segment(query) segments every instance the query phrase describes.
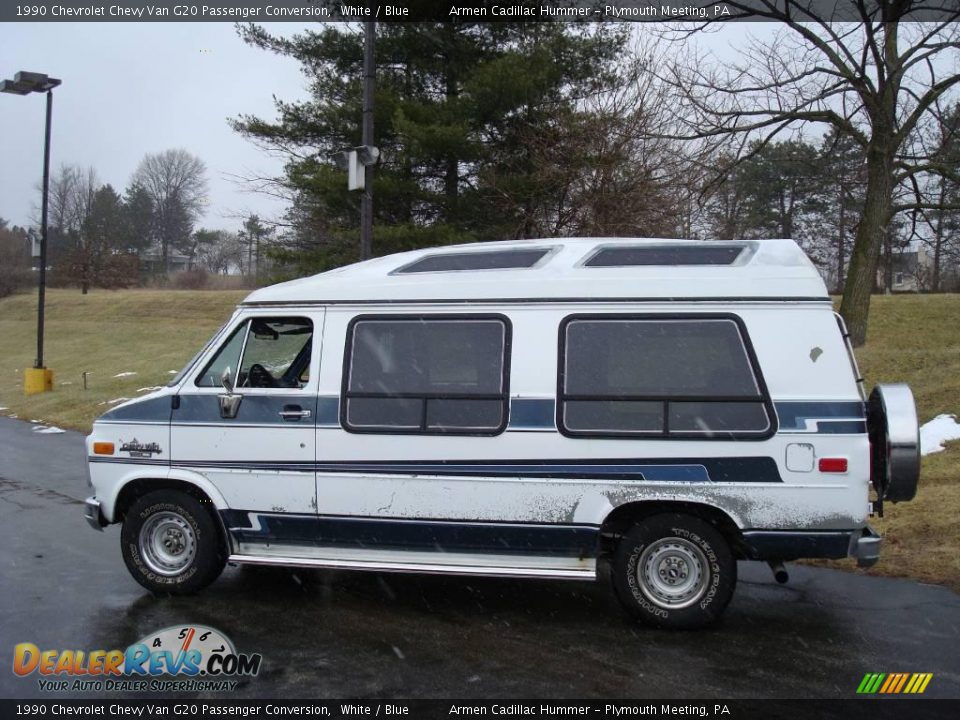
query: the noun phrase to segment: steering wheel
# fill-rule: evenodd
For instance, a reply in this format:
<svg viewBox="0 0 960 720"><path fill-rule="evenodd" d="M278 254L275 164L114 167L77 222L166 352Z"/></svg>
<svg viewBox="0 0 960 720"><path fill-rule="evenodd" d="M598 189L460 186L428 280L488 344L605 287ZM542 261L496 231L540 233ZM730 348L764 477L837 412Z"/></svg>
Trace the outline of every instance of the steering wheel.
<svg viewBox="0 0 960 720"><path fill-rule="evenodd" d="M276 380L261 364L253 364L250 368L248 375L248 387L254 387L265 388L276 387Z"/></svg>

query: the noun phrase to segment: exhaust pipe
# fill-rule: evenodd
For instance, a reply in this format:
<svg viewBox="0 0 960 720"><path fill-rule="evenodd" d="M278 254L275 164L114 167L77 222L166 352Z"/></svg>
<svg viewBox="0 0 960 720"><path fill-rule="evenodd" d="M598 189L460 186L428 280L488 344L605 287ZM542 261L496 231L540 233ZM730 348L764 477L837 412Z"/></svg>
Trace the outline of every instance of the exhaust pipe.
<svg viewBox="0 0 960 720"><path fill-rule="evenodd" d="M789 574L781 561L768 561L769 566L777 583L782 584L786 584L789 580Z"/></svg>

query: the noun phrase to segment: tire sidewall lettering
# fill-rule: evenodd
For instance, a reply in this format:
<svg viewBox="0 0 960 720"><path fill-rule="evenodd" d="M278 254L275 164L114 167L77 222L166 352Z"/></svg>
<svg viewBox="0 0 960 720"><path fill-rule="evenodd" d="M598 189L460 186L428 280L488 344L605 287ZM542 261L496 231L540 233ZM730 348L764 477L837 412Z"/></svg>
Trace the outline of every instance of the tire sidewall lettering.
<svg viewBox="0 0 960 720"><path fill-rule="evenodd" d="M640 587L638 579L638 566L640 557L647 546L646 544L638 544L632 550L627 563L627 583L634 600L647 612L657 617L665 619L669 618L669 611L650 602Z"/></svg>
<svg viewBox="0 0 960 720"><path fill-rule="evenodd" d="M612 561L614 587L618 596L629 613L642 622L655 627L671 629L686 629L701 628L712 624L719 619L732 596L736 585L737 571L736 560L723 533L713 524L695 515L680 513L664 513L639 519L621 538ZM643 554L654 545L672 539L693 545L702 556L697 561L702 570L700 597L692 604L680 607L662 607L648 597L641 563Z"/></svg>
<svg viewBox="0 0 960 720"><path fill-rule="evenodd" d="M159 575L148 568L142 560L137 542L131 542L128 546L130 558L136 567L138 572L147 580L160 585L178 586L186 582L196 574L197 570L196 557L183 572L175 576L165 576ZM137 515L141 523L146 522L150 517L158 512L165 511L175 512L188 522L196 537L197 543L201 540L202 534L199 524L193 514L178 504L172 503L156 503L145 508Z"/></svg>

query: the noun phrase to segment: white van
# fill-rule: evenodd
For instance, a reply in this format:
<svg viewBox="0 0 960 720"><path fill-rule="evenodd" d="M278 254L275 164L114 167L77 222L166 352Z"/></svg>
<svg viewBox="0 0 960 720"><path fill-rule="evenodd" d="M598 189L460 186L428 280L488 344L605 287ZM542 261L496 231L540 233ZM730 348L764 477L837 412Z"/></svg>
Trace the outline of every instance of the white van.
<svg viewBox="0 0 960 720"><path fill-rule="evenodd" d="M467 245L393 255L255 291L168 387L110 410L96 422L86 444L94 495L85 504L93 527L122 522L122 553L133 577L153 592L188 593L213 582L227 562L404 572L594 580L602 563L608 565L617 594L631 614L664 628L701 626L718 618L734 593L738 559L767 560L783 580L786 559L856 557L867 566L877 560L880 540L866 522L885 502L912 499L919 475L918 431L913 399L906 385L880 386L867 399L841 323L815 268L793 241L721 242L608 239L551 239Z"/></svg>

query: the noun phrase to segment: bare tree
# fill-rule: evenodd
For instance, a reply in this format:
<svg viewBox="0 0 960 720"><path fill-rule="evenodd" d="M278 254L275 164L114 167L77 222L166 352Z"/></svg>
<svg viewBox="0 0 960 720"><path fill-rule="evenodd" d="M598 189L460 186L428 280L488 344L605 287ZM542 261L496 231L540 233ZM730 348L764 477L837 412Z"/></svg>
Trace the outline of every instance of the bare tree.
<svg viewBox="0 0 960 720"><path fill-rule="evenodd" d="M894 190L899 183L910 185L920 173L956 174L956 170L929 157L912 155L907 142L917 128L938 111L938 101L960 83L956 54L960 47L960 7L955 0L731 0L726 3L739 16L778 21L779 29L771 40L752 39L740 62L732 65L688 54L657 74L674 93L670 106L683 129L675 138L706 140L718 147L736 144L738 157L754 140L753 148L762 148L781 133L800 132L809 124L825 125L851 138L862 148L866 158L866 187L860 222L857 226L841 308L855 344L865 341L870 301L887 226L896 212L934 204L919 192L903 204L894 204ZM686 38L714 23L709 21L692 30L688 28L670 33L670 39Z"/></svg>
<svg viewBox="0 0 960 720"><path fill-rule="evenodd" d="M99 178L94 167L82 168L77 165L64 164L51 176L49 190L49 225L64 235L79 235L90 209L94 195L100 186Z"/></svg>
<svg viewBox="0 0 960 720"><path fill-rule="evenodd" d="M163 267L168 272L170 250L189 245L191 240L193 225L201 215L207 192L206 167L202 160L182 149L170 149L157 154L146 154L134 174L130 184L141 187L152 202L155 216L154 227L159 244Z"/></svg>
<svg viewBox="0 0 960 720"><path fill-rule="evenodd" d="M922 205L911 213L913 236L929 252L930 267L926 269L925 288L933 292L940 292L945 268L960 260L960 179L946 174L925 173L915 179L913 184L922 188L922 194L934 200L932 206ZM960 171L960 102L950 107L945 107L938 117L939 122L933 123L916 134L913 145L920 148L918 154L930 157L937 163Z"/></svg>
<svg viewBox="0 0 960 720"><path fill-rule="evenodd" d="M215 274L228 274L231 269L242 267L243 255L243 248L238 234L222 230L215 230L199 229L194 234L194 247L193 258L198 267Z"/></svg>
<svg viewBox="0 0 960 720"><path fill-rule="evenodd" d="M558 108L549 123L538 123L522 129L518 144L525 148L524 170L530 182L517 183L515 167L493 165L480 169L480 183L508 217L517 218L514 237L570 236L619 236L642 235L671 237L689 229L688 204L693 164L684 144L653 136L653 128L666 128L669 119L664 111L663 90L648 69L661 61L662 47L642 47L638 41L618 65L619 79L595 93L585 95L570 107Z"/></svg>

